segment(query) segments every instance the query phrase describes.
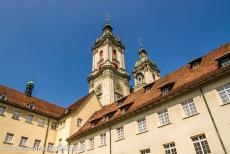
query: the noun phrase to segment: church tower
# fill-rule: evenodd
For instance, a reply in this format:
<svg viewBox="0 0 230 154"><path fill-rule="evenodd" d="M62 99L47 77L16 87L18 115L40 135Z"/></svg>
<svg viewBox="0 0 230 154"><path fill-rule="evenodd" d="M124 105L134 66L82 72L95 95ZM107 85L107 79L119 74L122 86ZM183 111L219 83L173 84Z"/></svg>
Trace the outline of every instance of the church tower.
<svg viewBox="0 0 230 154"><path fill-rule="evenodd" d="M139 58L135 64L135 66L132 73L133 73L134 79L135 84L134 91L137 90L142 87L159 79L160 77L160 72L155 63L149 60L148 57L147 53L143 47L141 42L140 44L139 54Z"/></svg>
<svg viewBox="0 0 230 154"><path fill-rule="evenodd" d="M98 97L102 105L107 105L129 94L130 90L129 82L130 78L126 70L125 63L125 58L124 56L125 48L121 41L118 37L114 36L112 32L112 28L110 25L109 20L107 17L106 24L103 29L103 33L101 37L97 38L95 43L92 49L92 54L93 58L92 63L92 71L88 78L89 88L89 92L94 91Z"/></svg>

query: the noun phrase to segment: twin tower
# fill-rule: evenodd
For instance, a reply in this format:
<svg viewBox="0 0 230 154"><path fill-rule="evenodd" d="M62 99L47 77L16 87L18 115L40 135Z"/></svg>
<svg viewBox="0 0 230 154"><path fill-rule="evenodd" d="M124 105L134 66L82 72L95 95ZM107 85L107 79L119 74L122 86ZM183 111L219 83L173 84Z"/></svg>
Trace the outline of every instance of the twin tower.
<svg viewBox="0 0 230 154"><path fill-rule="evenodd" d="M105 25L103 29L103 35L97 38L95 43L92 49L93 60L92 61L92 71L88 78L89 88L89 92L94 91L103 106L111 103L121 98L130 94L130 89L131 89L129 84L130 78L129 74L127 72L125 65L125 58L124 54L125 50L125 46L124 46L119 38L113 35L112 30L113 30L108 20L107 20ZM134 91L146 85L147 84L151 83L160 78L159 71L155 63L154 63L148 59L147 53L142 46L139 50L139 58L135 65L132 73L133 73L135 84Z"/></svg>

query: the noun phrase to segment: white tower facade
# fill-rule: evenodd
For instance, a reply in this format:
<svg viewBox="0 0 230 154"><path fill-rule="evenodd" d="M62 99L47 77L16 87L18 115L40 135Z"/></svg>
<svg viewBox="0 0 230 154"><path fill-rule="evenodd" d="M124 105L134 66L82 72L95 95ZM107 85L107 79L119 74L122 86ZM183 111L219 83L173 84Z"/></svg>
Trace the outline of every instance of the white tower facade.
<svg viewBox="0 0 230 154"><path fill-rule="evenodd" d="M136 61L135 66L132 73L133 73L134 81L135 85L134 90L137 90L142 87L159 79L160 77L160 72L155 63L149 60L147 54L147 53L143 47L142 46L139 50L139 58L137 62Z"/></svg>
<svg viewBox="0 0 230 154"><path fill-rule="evenodd" d="M102 36L97 39L92 49L93 60L92 61L92 71L88 78L89 88L89 92L94 90L100 101L103 106L111 103L129 94L130 90L129 82L130 78L126 70L125 63L125 55L124 57L125 48L120 39L112 34L112 30L113 30L108 21L107 20L105 27L103 28L103 32Z"/></svg>

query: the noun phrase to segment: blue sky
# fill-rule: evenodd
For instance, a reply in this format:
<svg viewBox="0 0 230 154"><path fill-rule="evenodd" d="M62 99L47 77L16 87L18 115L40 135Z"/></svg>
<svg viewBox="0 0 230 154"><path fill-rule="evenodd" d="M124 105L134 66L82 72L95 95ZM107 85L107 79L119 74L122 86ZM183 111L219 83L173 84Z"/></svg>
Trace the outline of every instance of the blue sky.
<svg viewBox="0 0 230 154"><path fill-rule="evenodd" d="M34 96L38 97L65 107L88 93L88 84L86 79L91 70L91 48L96 38L101 35L105 20L106 13L110 14L111 24L114 29L114 34L120 37L126 47L125 55L127 70L131 74L134 64L138 57L138 38L144 39L144 46L148 52L151 59L156 62L161 72L161 76L167 74L183 65L189 61L206 53L216 48L225 43L230 41L230 0L192 0L188 1L182 0L81 0L0 0L0 55L1 59L0 84L6 85L17 90L24 91L26 82L30 80L32 76L35 76L36 88L35 86Z"/></svg>

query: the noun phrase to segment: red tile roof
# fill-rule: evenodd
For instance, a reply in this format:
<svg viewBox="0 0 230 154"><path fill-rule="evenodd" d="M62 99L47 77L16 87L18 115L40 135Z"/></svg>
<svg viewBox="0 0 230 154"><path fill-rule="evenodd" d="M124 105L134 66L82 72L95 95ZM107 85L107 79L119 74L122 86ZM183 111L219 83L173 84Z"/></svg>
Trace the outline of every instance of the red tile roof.
<svg viewBox="0 0 230 154"><path fill-rule="evenodd" d="M41 114L45 116L46 116L57 119L57 118L61 117L64 113L64 108L48 102L31 96L31 97L28 96L23 93L13 89L7 87L2 85L0 85L0 94L1 94L7 97L6 103L7 103L20 108ZM35 106L34 110L29 109L28 106L30 104L34 104Z"/></svg>
<svg viewBox="0 0 230 154"><path fill-rule="evenodd" d="M230 67L224 68L219 69L218 62L216 59L230 53L230 43L228 43L218 48L211 52L201 57L201 62L199 67L195 69L191 69L189 63L183 66L177 70L161 78L153 83L151 90L145 92L144 88L141 89L132 93L125 98L124 103L125 104L132 102L134 102L125 114L122 114L118 108L118 103L116 102L104 107L91 116L91 117L80 130L66 140L71 141L80 136L84 134L88 133L112 123L122 118L122 117L130 115L150 105L157 103L167 97L196 85L198 85L202 82L224 71L229 71ZM168 94L164 95L161 94L160 88L168 83L174 83L174 84L171 90ZM103 116L107 113L112 111L116 111L112 118L107 122ZM102 118L96 125L92 127L90 121L101 118Z"/></svg>

